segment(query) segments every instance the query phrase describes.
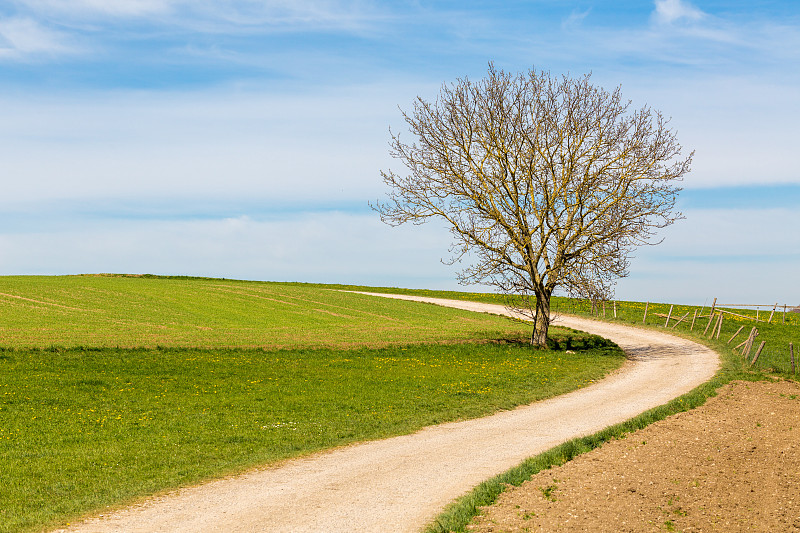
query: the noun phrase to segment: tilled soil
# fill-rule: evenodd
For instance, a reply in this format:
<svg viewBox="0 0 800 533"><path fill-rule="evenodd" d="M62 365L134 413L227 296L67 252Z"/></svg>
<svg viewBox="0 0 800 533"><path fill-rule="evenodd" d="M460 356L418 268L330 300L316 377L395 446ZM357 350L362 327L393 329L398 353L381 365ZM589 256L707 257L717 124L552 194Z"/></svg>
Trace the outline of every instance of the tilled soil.
<svg viewBox="0 0 800 533"><path fill-rule="evenodd" d="M672 416L619 440L610 442L561 466L541 472L519 487L511 488L468 527L469 532L576 531L606 532L697 531L756 531L771 532L800 530L800 384L792 381L772 382L736 382L719 389L718 395L699 408Z"/></svg>

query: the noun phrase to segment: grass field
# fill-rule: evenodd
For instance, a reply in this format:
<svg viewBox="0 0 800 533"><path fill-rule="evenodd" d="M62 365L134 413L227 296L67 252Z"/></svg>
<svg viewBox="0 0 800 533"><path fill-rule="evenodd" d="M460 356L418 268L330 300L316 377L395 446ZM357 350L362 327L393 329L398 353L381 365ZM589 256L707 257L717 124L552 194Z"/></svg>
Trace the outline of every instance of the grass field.
<svg viewBox="0 0 800 533"><path fill-rule="evenodd" d="M266 283L210 279L174 279L113 276L0 277L0 347L66 347L259 347L263 348L381 346L407 343L460 341L496 338L519 330L519 326L499 317L480 316L475 314L336 291L324 286L284 283Z"/></svg>
<svg viewBox="0 0 800 533"><path fill-rule="evenodd" d="M167 489L242 470L258 465L356 441L407 433L429 424L481 415L572 390L600 377L623 362L619 350L599 338L555 328L561 351L533 350L522 341L530 334L527 325L501 318L415 303L336 292L325 286L239 282L224 280L78 276L74 277L0 277L0 470L0 531L37 531L109 505L116 505Z"/></svg>

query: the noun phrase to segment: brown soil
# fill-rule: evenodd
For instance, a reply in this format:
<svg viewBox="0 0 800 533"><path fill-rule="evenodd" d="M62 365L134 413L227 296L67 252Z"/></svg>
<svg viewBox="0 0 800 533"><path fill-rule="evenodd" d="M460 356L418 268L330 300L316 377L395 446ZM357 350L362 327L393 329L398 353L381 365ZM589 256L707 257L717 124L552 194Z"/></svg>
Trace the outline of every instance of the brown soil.
<svg viewBox="0 0 800 533"><path fill-rule="evenodd" d="M469 532L573 531L612 532L691 531L800 531L800 384L789 381L773 382L736 382L724 387L702 407L670 417L619 440L613 441L562 466L541 472L519 487L511 488L468 527Z"/></svg>

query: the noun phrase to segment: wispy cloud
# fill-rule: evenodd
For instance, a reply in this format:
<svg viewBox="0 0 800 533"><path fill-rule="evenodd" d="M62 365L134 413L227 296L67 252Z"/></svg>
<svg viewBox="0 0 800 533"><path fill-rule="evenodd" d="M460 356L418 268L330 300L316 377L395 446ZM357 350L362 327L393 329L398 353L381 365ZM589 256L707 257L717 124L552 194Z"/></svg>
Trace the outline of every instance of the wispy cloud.
<svg viewBox="0 0 800 533"><path fill-rule="evenodd" d="M76 47L70 43L70 39L65 33L49 29L32 19L24 17L0 19L0 58L19 60L32 57L55 56L77 51Z"/></svg>
<svg viewBox="0 0 800 533"><path fill-rule="evenodd" d="M328 29L349 31L364 29L370 21L380 16L379 10L373 5L361 2L298 0L276 0L261 2L244 0L221 6L218 2L210 1L201 3L194 8L201 17L213 20L222 20L237 26L260 27L267 27L285 29Z"/></svg>
<svg viewBox="0 0 800 533"><path fill-rule="evenodd" d="M4 172L9 179L0 198L0 211L16 203L87 198L97 201L110 198L173 198L177 204L199 198L257 199L263 204L287 203L299 198L305 201L362 202L378 197L380 184L378 170L387 165L388 124L396 117L396 103L414 98L410 89L396 84L350 86L340 91L317 91L306 94L270 94L264 85L245 90L237 87L193 92L159 93L119 92L81 97L29 95L0 98L0 145L5 147Z"/></svg>
<svg viewBox="0 0 800 533"><path fill-rule="evenodd" d="M633 261L631 276L619 282L617 296L623 299L638 299L645 294L651 295L654 301L701 303L707 298L709 303L713 297L728 299L739 298L746 299L744 303L764 304L768 302L794 303L800 301L800 285L786 281L794 278L800 256L800 236L795 232L784 230L794 217L793 208L775 208L771 209L688 209L685 213L688 218L664 231L665 241L657 246L639 248ZM698 229L703 237L698 238Z"/></svg>
<svg viewBox="0 0 800 533"><path fill-rule="evenodd" d="M695 22L704 18L706 14L688 2L681 0L655 0L655 10L653 14L654 20L660 23L667 24L671 24L684 21Z"/></svg>
<svg viewBox="0 0 800 533"><path fill-rule="evenodd" d="M206 220L172 221L119 221L109 220L83 227L71 225L54 230L0 233L0 275L21 273L58 274L90 272L121 272L199 275L246 279L366 284L455 289L454 268L441 264L440 259L447 256L448 232L442 227L427 225L423 227L391 228L381 223L375 214L323 213L306 213L277 220L259 221L243 216ZM325 261L308 261L308 250L313 250ZM427 265L421 272L418 265Z"/></svg>
<svg viewBox="0 0 800 533"><path fill-rule="evenodd" d="M48 16L67 16L71 18L80 18L90 16L137 17L163 13L171 11L173 6L177 3L175 0L47 0L20 0L18 4L37 13Z"/></svg>
<svg viewBox="0 0 800 533"><path fill-rule="evenodd" d="M392 18L384 8L367 0L230 0L226 1L208 0L18 0L7 5L0 5L0 59L59 58L66 54L82 52L89 61L137 48L146 51L144 56L134 56L134 63L158 64L165 61L179 63L185 59L182 50L219 50L246 58L267 50L282 49L284 53L296 43L257 47L247 40L301 34L314 41L326 35L380 38L387 20Z"/></svg>
<svg viewBox="0 0 800 533"><path fill-rule="evenodd" d="M563 20L561 25L563 29L571 29L580 26L590 13L592 9L587 9L583 11L573 10L567 18Z"/></svg>
<svg viewBox="0 0 800 533"><path fill-rule="evenodd" d="M371 20L379 15L380 11L373 3L355 0L231 0L223 2L211 0L22 0L18 4L21 9L42 17L76 22L81 21L97 22L102 20L139 19L148 19L156 25L189 28L198 31L218 32L235 31L243 28L281 31L330 29L347 31L362 28Z"/></svg>
<svg viewBox="0 0 800 533"><path fill-rule="evenodd" d="M628 67L640 76L649 71L663 76L665 67L679 69L685 74L694 71L701 75L735 74L741 76L754 76L758 79L769 79L776 71L783 80L799 70L785 67L800 60L800 25L795 17L780 18L748 13L746 17L739 11L704 12L684 0L657 0L649 14L648 23L642 24L640 18L635 24L630 20L618 21L612 17L586 16L577 11L563 20L560 28L552 28L528 35L512 33L508 40L517 39L517 43L509 43L506 49L513 52L515 62L532 55L539 58L538 63L563 64L573 71L584 69L599 72L609 69L618 70Z"/></svg>

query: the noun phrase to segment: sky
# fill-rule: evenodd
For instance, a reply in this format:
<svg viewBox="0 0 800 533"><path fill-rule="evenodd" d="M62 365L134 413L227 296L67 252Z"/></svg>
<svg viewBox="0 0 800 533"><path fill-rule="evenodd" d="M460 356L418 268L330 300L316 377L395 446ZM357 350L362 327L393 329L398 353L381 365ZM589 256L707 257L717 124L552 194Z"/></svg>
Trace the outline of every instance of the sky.
<svg viewBox="0 0 800 533"><path fill-rule="evenodd" d="M513 74L534 69L577 77L591 72L593 83L610 90L618 86L635 108L649 106L667 116L685 153L696 152L677 205L686 218L663 231L661 244L637 249L628 276L617 283L617 299L699 304L718 297L721 303L800 304L799 170L796 161L800 139L800 5L794 0L517 1L221 0L3 0L0 13L0 274L144 273L459 290L455 266L446 265L451 237L442 224L391 228L369 206L387 195L379 171L405 169L389 155L390 132L404 130L401 109L410 110L415 97L434 100L443 84L485 76L489 62Z"/></svg>

